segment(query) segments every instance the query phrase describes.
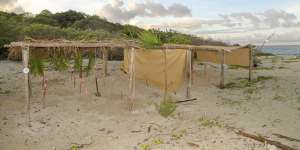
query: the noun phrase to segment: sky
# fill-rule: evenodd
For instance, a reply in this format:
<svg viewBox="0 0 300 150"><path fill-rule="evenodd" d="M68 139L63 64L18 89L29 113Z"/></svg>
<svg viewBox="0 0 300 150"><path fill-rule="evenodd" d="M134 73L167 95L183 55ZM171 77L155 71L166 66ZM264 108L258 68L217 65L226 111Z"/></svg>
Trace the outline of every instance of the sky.
<svg viewBox="0 0 300 150"><path fill-rule="evenodd" d="M173 29L185 33L207 38L211 38L234 44L234 43L249 44L257 44L261 43L270 37L268 44L289 44L297 42L300 43L300 0L159 0L70 0L0 0L0 10L19 13L26 12L30 12L36 14L45 9L55 12L65 11L70 9L80 11L92 15L98 15L110 21L119 23L136 25L145 29L154 28L163 30L168 29Z"/></svg>

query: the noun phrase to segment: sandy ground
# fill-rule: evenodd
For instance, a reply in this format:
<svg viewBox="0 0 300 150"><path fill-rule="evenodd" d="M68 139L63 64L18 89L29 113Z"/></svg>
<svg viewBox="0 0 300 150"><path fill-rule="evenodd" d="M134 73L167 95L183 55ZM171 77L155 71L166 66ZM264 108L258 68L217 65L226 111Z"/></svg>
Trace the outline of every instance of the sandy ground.
<svg viewBox="0 0 300 150"><path fill-rule="evenodd" d="M272 135L277 133L300 140L300 60L295 61L288 58L281 59L269 58L263 58L263 66L255 71L254 78L261 76L271 77L271 79L259 82L251 87L220 89L216 86L219 81L219 74L218 69L211 66L206 67L197 63L194 83L192 89L192 97L199 99L196 101L179 104L174 114L168 118L161 117L152 103L158 103L162 98L162 92L155 87L146 85L144 81L137 81L135 107L133 112L128 111L126 96L128 88L128 77L120 71L119 66L121 62L109 62L109 76L100 81L102 98L94 95L95 87L93 76L84 80L85 87L82 94L79 93L78 81L75 89L69 74L52 71L48 71L46 75L49 83L45 109L42 108L41 97L41 79L33 76L33 93L31 115L32 113L32 127L27 127L25 109L25 104L23 89L24 85L23 76L21 72L22 66L19 62L5 61L0 61L0 150L68 150L74 145L78 145L83 150L148 150L187 150L191 149L212 150L254 150L277 149L271 146L237 135L225 126L230 126L241 129L253 134L259 134L273 140L279 141L300 150L300 142L293 142ZM246 78L248 74L247 70L241 69L227 69L226 74L226 82L236 82L238 78ZM177 100L184 100L185 88L176 93L172 93L173 98ZM205 126L200 117L211 123Z"/></svg>

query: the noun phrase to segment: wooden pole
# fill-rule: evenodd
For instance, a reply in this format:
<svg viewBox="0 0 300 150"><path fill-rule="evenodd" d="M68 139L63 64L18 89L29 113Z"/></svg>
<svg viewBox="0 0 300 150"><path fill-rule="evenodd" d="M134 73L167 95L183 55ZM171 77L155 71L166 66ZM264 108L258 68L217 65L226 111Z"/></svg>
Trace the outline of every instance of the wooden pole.
<svg viewBox="0 0 300 150"><path fill-rule="evenodd" d="M194 72L195 74L194 67L194 60L195 54L194 56L195 52L194 50L191 50L191 81L192 79L191 84L194 84L195 76L195 75Z"/></svg>
<svg viewBox="0 0 300 150"><path fill-rule="evenodd" d="M29 71L30 71L29 68L29 47L22 47L22 57L24 69L23 70L24 75L25 79L24 81L25 85L24 83L25 91L26 107L27 119L27 123L29 127L31 126L30 122L31 118L30 113L30 88Z"/></svg>
<svg viewBox="0 0 300 150"><path fill-rule="evenodd" d="M98 50L96 47L95 52L95 64L94 69L95 67L95 71L94 74L95 72L95 77L96 91L96 96L99 97L101 96L101 93L99 92L98 79L98 72L97 68L98 70L97 65L97 56Z"/></svg>
<svg viewBox="0 0 300 150"><path fill-rule="evenodd" d="M249 79L248 79L250 83L252 81L252 77L253 63L253 51L252 46L250 46L249 51Z"/></svg>
<svg viewBox="0 0 300 150"><path fill-rule="evenodd" d="M104 64L103 62L104 67L103 65L104 73L104 77L106 77L108 75L107 70L107 64L108 56L108 52L107 48L104 48L104 51L102 52Z"/></svg>
<svg viewBox="0 0 300 150"><path fill-rule="evenodd" d="M133 109L133 102L135 98L135 49L133 48L131 48L130 53L130 58L129 73L129 81L130 79L129 86L129 110L132 111Z"/></svg>
<svg viewBox="0 0 300 150"><path fill-rule="evenodd" d="M163 49L163 53L164 65L164 81L165 79L164 88L164 100L166 100L167 99L168 87L167 71L167 49L165 49L164 51Z"/></svg>
<svg viewBox="0 0 300 150"><path fill-rule="evenodd" d="M220 61L221 66L221 70L220 79L221 77L220 82L220 88L223 89L224 87L224 70L225 56L225 52L223 48L221 51L221 58L220 56L221 62Z"/></svg>
<svg viewBox="0 0 300 150"><path fill-rule="evenodd" d="M186 71L188 79L186 94L186 98L189 99L191 97L191 93L192 77L192 65L191 58L192 60L191 50L189 50L191 49L187 50L187 60L186 65L187 63Z"/></svg>

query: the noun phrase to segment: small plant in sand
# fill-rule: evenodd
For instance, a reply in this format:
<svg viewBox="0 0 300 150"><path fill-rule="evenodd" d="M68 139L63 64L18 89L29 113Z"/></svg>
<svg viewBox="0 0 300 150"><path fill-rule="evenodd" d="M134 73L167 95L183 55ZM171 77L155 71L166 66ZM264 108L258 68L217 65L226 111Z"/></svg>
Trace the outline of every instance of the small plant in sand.
<svg viewBox="0 0 300 150"><path fill-rule="evenodd" d="M283 96L279 95L276 94L273 98L273 100L277 101L281 101L282 102L286 101L286 100Z"/></svg>
<svg viewBox="0 0 300 150"><path fill-rule="evenodd" d="M251 81L250 81L246 78L238 78L236 83L236 81L234 82L230 82L225 85L225 88L242 88L251 87L257 84L258 83L273 79L275 78L272 76L258 76L257 78Z"/></svg>
<svg viewBox="0 0 300 150"><path fill-rule="evenodd" d="M145 143L143 144L140 145L140 150L150 150L150 144Z"/></svg>
<svg viewBox="0 0 300 150"><path fill-rule="evenodd" d="M79 150L79 146L75 145L73 145L67 150Z"/></svg>
<svg viewBox="0 0 300 150"><path fill-rule="evenodd" d="M175 111L177 106L176 105L175 101L173 100L171 96L168 96L168 97L160 102L160 104L155 104L155 106L158 111L160 115L167 118L169 116Z"/></svg>
<svg viewBox="0 0 300 150"><path fill-rule="evenodd" d="M183 138L184 136L184 134L185 136L187 132L186 129L183 129L177 132L173 132L171 136L171 140L176 140L177 141Z"/></svg>
<svg viewBox="0 0 300 150"><path fill-rule="evenodd" d="M204 117L201 117L199 120L201 126L210 128L215 127L223 128L221 127L223 127L223 123L222 125L219 121L216 120L218 119L212 119Z"/></svg>

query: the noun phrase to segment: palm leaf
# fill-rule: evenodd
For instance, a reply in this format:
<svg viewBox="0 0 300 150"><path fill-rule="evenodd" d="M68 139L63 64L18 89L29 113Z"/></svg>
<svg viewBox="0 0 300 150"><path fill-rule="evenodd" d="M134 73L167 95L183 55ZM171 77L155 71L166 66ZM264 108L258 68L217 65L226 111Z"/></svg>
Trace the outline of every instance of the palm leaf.
<svg viewBox="0 0 300 150"><path fill-rule="evenodd" d="M53 55L52 56L50 61L51 61L50 63L54 66L55 70L62 71L64 71L68 69L68 63L69 63L67 58L66 58L64 53L62 52L64 51L54 51Z"/></svg>
<svg viewBox="0 0 300 150"><path fill-rule="evenodd" d="M74 70L77 71L81 71L83 62L82 55L79 51L78 53L76 53L74 60Z"/></svg>
<svg viewBox="0 0 300 150"><path fill-rule="evenodd" d="M42 59L37 56L32 56L30 59L30 63L29 68L31 72L31 74L33 74L35 76L40 75L38 76L43 76L44 74L44 64Z"/></svg>
<svg viewBox="0 0 300 150"><path fill-rule="evenodd" d="M88 59L89 59L88 64L88 66L86 67L86 71L87 77L90 73L90 72L94 66L95 64L95 56L94 52L89 52Z"/></svg>

